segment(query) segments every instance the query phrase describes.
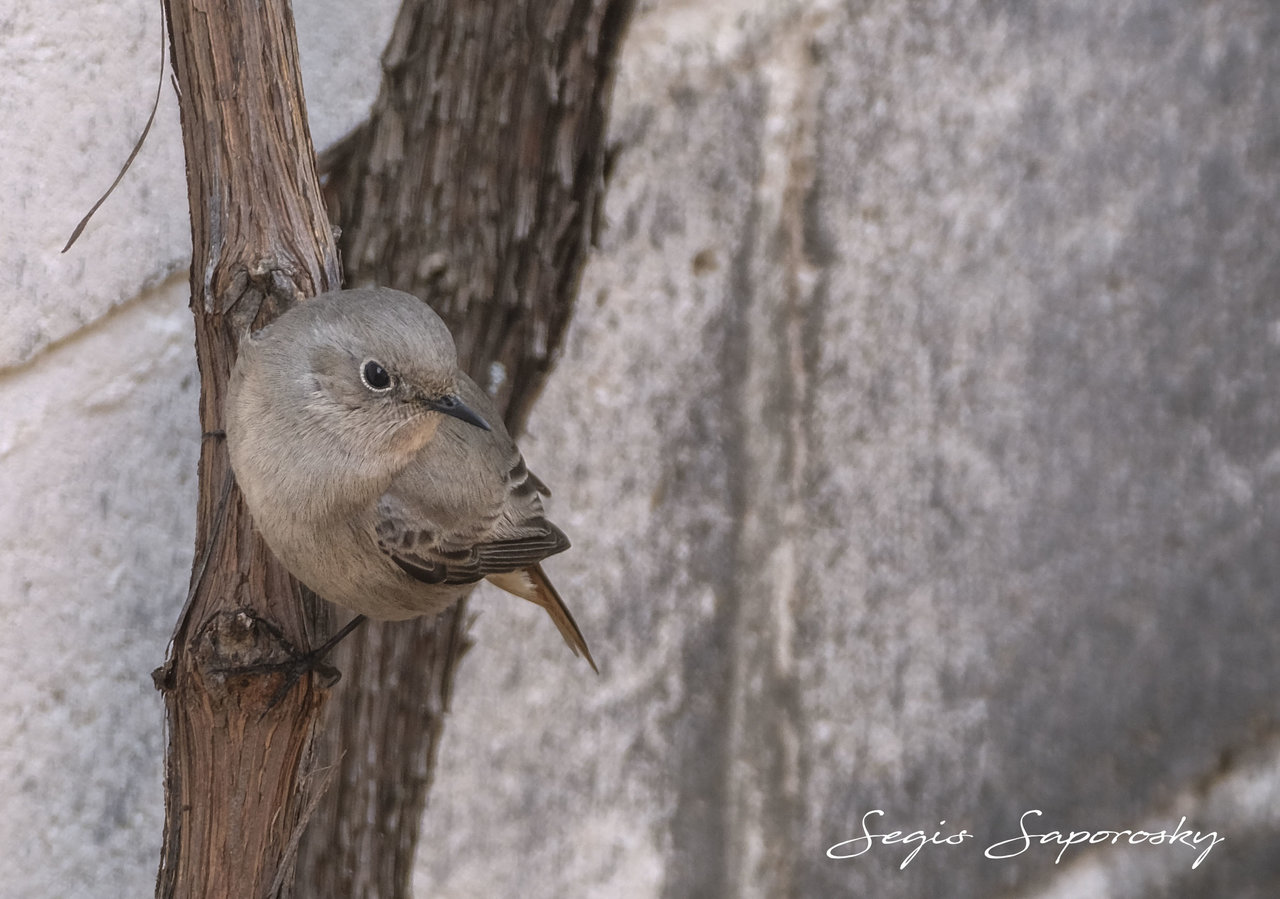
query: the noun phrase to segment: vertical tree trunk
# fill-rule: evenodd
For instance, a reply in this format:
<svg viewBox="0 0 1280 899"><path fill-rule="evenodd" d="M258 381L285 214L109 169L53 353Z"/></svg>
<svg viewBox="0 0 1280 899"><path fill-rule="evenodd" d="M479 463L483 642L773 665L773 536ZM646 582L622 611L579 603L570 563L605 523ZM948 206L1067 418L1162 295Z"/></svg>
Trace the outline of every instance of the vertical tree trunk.
<svg viewBox="0 0 1280 899"><path fill-rule="evenodd" d="M337 257L316 176L299 75L292 13L286 0L168 0L167 9L187 164L193 247L191 285L198 360L202 376L201 423L207 434L200 461L196 565L192 575L193 593L176 626L168 661L155 677L165 696L169 738L166 761L166 822L157 896L288 896L298 833L317 788L310 766L323 692L307 677L274 707L269 707L282 675L243 673L246 667L287 658L291 648L306 648L328 623L327 612L302 592L257 537L231 477L221 429L221 408L239 336L247 326L260 327L297 299L334 287L339 283Z"/></svg>
<svg viewBox="0 0 1280 899"><path fill-rule="evenodd" d="M596 221L604 184L605 127L617 53L634 4L629 0L405 0L384 57L384 82L370 119L333 154L329 187L350 284L379 283L428 298L456 335L463 366L495 395L513 432L524 423L563 337ZM334 781L304 836L299 861L299 895L390 899L407 895L414 853L455 668L465 648L465 601L435 620L370 625L347 641L334 661L343 672L326 732L327 755L339 760Z"/></svg>
<svg viewBox="0 0 1280 899"><path fill-rule="evenodd" d="M304 596L255 535L230 475L220 431L222 403L238 337L247 327L261 327L295 300L338 285L336 256L314 172L287 0L203 4L197 0L169 0L169 15L188 166L193 236L192 301L202 379L201 419L208 436L202 455L194 593L176 628L169 661L157 675L169 717L165 842L156 895L290 895L294 851L317 790L314 737L323 694L309 678L269 708L281 675L244 673L312 643L328 624L325 608ZM348 141L333 174L332 195L341 210L356 282L378 281L430 297L456 333L466 368L494 390L513 428L523 423L563 335L591 233L603 180L604 130L613 65L632 1L436 4L409 0L388 49L383 93L369 124ZM338 662L347 675L325 742L329 758L341 758L335 784L303 842L300 896L404 896L454 666L465 648L462 606L434 622L373 627L348 645Z"/></svg>

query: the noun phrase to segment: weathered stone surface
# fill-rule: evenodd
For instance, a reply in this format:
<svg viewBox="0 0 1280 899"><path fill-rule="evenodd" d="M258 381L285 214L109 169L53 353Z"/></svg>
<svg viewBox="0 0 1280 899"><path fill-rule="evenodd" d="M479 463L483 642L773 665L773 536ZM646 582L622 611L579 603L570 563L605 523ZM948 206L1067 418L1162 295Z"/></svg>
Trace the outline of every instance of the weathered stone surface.
<svg viewBox="0 0 1280 899"><path fill-rule="evenodd" d="M1228 781L1275 796L1277 426L1280 155L1279 13L1261 2L1185 6L1151 3L792 4L734 17L660 6L636 23L614 128L623 146L608 207L613 226L589 275L566 357L537 412L527 457L555 490L554 510L576 542L553 570L604 663L601 682L567 664L555 639L495 596L480 601L479 647L465 667L422 856L422 895L796 896L1047 895L1238 895L1274 882L1275 820L1226 813ZM1031 830L1174 829L1180 822L1227 837L1196 870L1190 847L1077 848L1037 847L1003 861L983 857L1031 809ZM872 827L976 834L961 846L927 846L902 870L908 848L879 846L857 859L829 860L829 846L862 835L861 816L880 808ZM644 42L692 19L722 27L664 50ZM1246 779L1235 759L1257 753Z"/></svg>
<svg viewBox="0 0 1280 899"><path fill-rule="evenodd" d="M477 595L476 648L464 662L420 854L418 893L425 897L1274 896L1278 885L1277 609L1280 466L1280 8L1260 0L1175 5L1162 0L874 3L661 0L644 6L629 37L613 123L619 151L602 248L588 271L565 353L522 444L575 548L547 564L602 664L598 679L569 654L540 612L490 590ZM154 7L135 3L114 26L82 12L25 4L4 25L3 243L12 262L1 282L0 427L0 658L10 682L0 701L0 882L17 895L147 895L160 842L161 712L146 675L161 659L190 564L196 392L181 272L187 239L176 123L162 115L134 171L68 260L55 252L131 144L137 96L149 95L151 50ZM345 53L369 13L299 9L311 117L325 144L349 127L372 88L378 41ZM1195 829L1227 838L1193 869L1200 848L1147 846L1040 847L1000 861L982 855L1036 808L1031 830ZM874 809L873 829L976 834L960 846L885 847L842 861L826 857Z"/></svg>

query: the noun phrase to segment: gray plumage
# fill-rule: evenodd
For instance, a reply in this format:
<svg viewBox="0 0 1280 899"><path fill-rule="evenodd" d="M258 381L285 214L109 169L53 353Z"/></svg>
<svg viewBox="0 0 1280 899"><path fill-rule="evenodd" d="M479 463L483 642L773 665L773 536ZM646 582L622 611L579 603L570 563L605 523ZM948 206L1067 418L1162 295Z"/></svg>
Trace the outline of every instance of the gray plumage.
<svg viewBox="0 0 1280 899"><path fill-rule="evenodd" d="M226 405L226 433L232 468L258 530L287 570L323 598L373 619L399 619L440 613L482 577L546 609L571 648L595 666L581 632L539 565L541 559L569 548L567 537L545 518L542 500L547 488L529 471L488 396L458 368L455 344L445 325L426 304L414 296L382 287L332 292L301 302L241 344Z"/></svg>

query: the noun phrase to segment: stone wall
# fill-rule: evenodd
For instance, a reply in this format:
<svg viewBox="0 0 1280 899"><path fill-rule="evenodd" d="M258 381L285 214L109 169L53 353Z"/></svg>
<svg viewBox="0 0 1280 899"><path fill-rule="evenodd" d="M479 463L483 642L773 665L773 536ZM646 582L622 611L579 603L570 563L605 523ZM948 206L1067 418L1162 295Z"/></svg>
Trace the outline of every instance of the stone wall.
<svg viewBox="0 0 1280 899"><path fill-rule="evenodd" d="M417 885L422 897L1268 896L1276 893L1280 755L1277 732L1280 440L1280 9L1262 0L1191 4L1065 0L889 2L661 1L642 4L624 52L612 130L618 149L601 246L588 270L567 347L522 444L575 548L547 565L591 642L602 676L571 657L540 612L485 588L474 599L476 647L463 665L421 847ZM124 184L69 255L56 251L131 148L154 89L160 25L149 2L104 9L21 2L0 29L0 59L13 82L0 98L0 233L9 263L0 277L0 658L11 684L0 696L0 881L24 896L148 895L159 856L161 712L147 674L161 659L190 568L197 386L185 300L186 219L175 105L168 87L153 135ZM356 122L376 86L378 50L393 8L382 1L373 22L329 2L298 9L309 104L321 147ZM998 861L983 850L1022 831L1174 831L1180 827L1225 838L1193 869L1207 844L1073 846L1037 845ZM973 835L956 845L887 846L838 860L865 822L873 830Z"/></svg>

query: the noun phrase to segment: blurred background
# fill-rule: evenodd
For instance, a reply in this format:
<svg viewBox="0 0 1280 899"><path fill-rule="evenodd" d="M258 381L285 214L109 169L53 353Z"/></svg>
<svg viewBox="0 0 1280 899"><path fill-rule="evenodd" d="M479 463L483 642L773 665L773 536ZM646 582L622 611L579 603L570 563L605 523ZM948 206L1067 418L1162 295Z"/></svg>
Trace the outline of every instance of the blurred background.
<svg viewBox="0 0 1280 899"><path fill-rule="evenodd" d="M547 564L602 664L599 679L569 654L541 612L484 587L473 602L475 647L462 666L420 846L416 894L429 897L1274 896L1280 888L1280 508L1280 8L1263 0L1218 2L655 0L641 3L624 47L610 133L616 155L600 246L589 263L566 347L521 444L575 549ZM147 118L161 56L159 4L15 0L0 18L0 556L0 882L11 896L130 897L152 893L162 825L163 708L150 683L183 600L193 552L198 383L187 300L189 229L176 101L167 83L153 130L134 167L70 252L58 255L72 228L115 176ZM361 121L375 93L395 0L357 5L318 0L295 9L313 133L321 150ZM988 859L983 849L1022 834L1191 831L1223 838L1193 867L1209 842L1005 846L1012 858ZM871 830L973 835L957 846L883 845L840 859L866 819Z"/></svg>

